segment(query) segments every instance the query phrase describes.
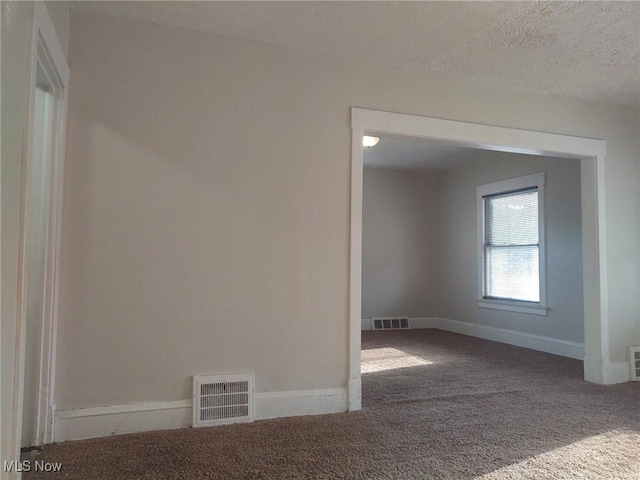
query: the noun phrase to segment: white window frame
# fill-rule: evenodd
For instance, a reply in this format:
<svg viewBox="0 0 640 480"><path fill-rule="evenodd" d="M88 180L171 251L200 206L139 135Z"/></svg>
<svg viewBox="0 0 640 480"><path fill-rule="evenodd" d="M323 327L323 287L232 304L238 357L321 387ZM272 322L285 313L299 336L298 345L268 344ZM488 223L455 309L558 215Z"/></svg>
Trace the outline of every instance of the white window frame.
<svg viewBox="0 0 640 480"><path fill-rule="evenodd" d="M547 304L546 285L546 253L545 230L545 194L544 190L545 180L545 172L532 174L482 185L476 187L477 205L478 285L477 307L546 316L549 308ZM484 260L485 250L484 246L485 238L485 197L520 191L537 188L538 194L539 261L539 282L540 302L535 302L505 299L498 299L485 297L485 264Z"/></svg>

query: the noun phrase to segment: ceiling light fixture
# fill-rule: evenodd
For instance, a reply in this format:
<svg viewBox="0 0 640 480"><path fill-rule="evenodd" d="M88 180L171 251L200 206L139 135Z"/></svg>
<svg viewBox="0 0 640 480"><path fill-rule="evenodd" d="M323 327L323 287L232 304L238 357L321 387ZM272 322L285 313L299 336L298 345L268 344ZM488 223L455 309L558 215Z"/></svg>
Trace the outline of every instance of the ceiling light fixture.
<svg viewBox="0 0 640 480"><path fill-rule="evenodd" d="M366 147L372 147L376 145L377 145L381 138L372 136L365 136L367 135L363 136L363 146Z"/></svg>

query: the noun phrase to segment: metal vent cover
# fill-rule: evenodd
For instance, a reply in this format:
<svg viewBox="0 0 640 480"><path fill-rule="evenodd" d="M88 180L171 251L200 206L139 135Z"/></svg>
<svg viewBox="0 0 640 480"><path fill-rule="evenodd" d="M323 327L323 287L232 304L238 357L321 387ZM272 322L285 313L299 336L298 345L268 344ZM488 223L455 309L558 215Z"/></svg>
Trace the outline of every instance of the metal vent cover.
<svg viewBox="0 0 640 480"><path fill-rule="evenodd" d="M409 328L409 318L373 318L373 330L386 330L405 329Z"/></svg>
<svg viewBox="0 0 640 480"><path fill-rule="evenodd" d="M193 377L193 427L209 426L245 422L250 422L254 420L254 373L241 373L234 374L198 375Z"/></svg>
<svg viewBox="0 0 640 480"><path fill-rule="evenodd" d="M631 375L631 380L636 381L640 381L640 346L633 346L629 348L629 356Z"/></svg>

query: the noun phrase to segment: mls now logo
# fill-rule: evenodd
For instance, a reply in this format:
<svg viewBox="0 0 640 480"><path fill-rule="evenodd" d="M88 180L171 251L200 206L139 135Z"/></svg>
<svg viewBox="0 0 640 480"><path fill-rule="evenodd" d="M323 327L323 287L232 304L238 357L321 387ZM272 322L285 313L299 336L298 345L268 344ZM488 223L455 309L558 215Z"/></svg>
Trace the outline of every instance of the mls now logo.
<svg viewBox="0 0 640 480"><path fill-rule="evenodd" d="M5 472L28 472L32 471L51 472L59 472L62 468L62 463L58 462L58 463L39 461L32 462L27 460L21 462L16 460L8 461L3 461L3 468Z"/></svg>

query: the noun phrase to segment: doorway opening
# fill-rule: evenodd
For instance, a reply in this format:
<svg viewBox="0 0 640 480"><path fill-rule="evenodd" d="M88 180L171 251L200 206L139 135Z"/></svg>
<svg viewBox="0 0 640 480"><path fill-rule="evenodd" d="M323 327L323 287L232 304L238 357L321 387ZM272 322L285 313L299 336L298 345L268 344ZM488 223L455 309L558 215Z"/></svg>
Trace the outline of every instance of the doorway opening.
<svg viewBox="0 0 640 480"><path fill-rule="evenodd" d="M48 269L47 260L47 243L50 239L48 226L52 175L52 142L55 129L55 103L53 97L54 88L42 65L38 61L34 93L33 124L31 135L31 165L27 188L27 198L25 204L28 209L25 228L25 259L26 263L25 278L27 288L25 288L26 311L24 387L21 447L30 447L38 444L38 420L42 417L40 397L42 385L43 346L46 306L48 299L46 275Z"/></svg>
<svg viewBox="0 0 640 480"><path fill-rule="evenodd" d="M434 331L418 332L414 329L438 329L531 348L580 360L584 359L584 343L580 160L490 151L440 144L436 141L379 134L378 145L364 148L362 267L362 373L365 393L372 373L403 368L423 368L427 380L437 361L428 350L400 350L397 344L412 346L411 339L428 338ZM402 320L411 331L391 334L390 330L403 330ZM457 345L456 336L438 336L443 341L450 339ZM452 376L457 371L448 358Z"/></svg>
<svg viewBox="0 0 640 480"><path fill-rule="evenodd" d="M352 108L351 233L350 256L349 391L349 410L361 409L361 371L360 367L362 315L362 231L364 156L363 135L389 135L435 141L444 146L471 148L484 151L556 157L560 162L567 158L579 161L581 198L583 311L584 315L584 379L594 383L607 383L608 351L608 338L606 282L604 183L604 162L606 146L604 141L431 118Z"/></svg>
<svg viewBox="0 0 640 480"><path fill-rule="evenodd" d="M18 459L19 449L40 446L53 441L55 346L57 319L57 300L62 203L62 192L66 115L66 93L69 75L66 59L45 6L36 2L34 6L31 58L29 81L29 105L23 149L25 153L22 186L18 310L11 433L11 450Z"/></svg>

